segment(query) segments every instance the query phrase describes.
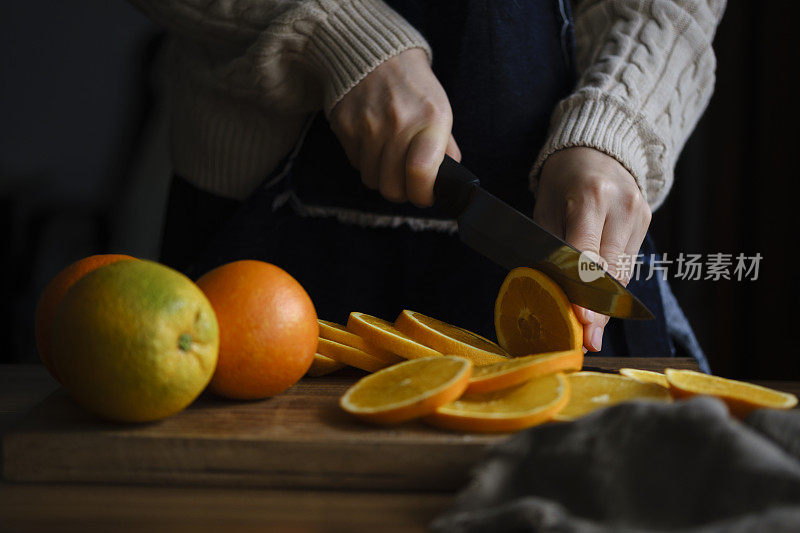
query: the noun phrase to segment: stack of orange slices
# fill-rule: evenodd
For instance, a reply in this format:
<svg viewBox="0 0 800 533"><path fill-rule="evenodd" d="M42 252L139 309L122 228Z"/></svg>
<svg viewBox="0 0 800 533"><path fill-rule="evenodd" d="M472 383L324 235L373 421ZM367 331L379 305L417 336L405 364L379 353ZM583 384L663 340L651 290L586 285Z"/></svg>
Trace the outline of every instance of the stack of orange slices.
<svg viewBox="0 0 800 533"><path fill-rule="evenodd" d="M414 359L386 368L364 378L351 387L340 400L340 406L346 411L366 421L381 424L392 424L420 417L430 424L452 430L479 432L502 432L523 429L550 420L569 400L569 385L563 372L550 373L530 378L516 385L480 393L467 392L473 382L475 367L468 358L452 355L441 355ZM524 366L513 370L501 369L505 376L526 371ZM559 357L568 358L568 352L563 352ZM501 386L502 381L495 381L496 386Z"/></svg>
<svg viewBox="0 0 800 533"><path fill-rule="evenodd" d="M312 365L312 369L345 364L373 373L361 379L346 392L339 402L342 409L370 423L393 424L415 419L449 430L477 432L509 432L551 421L571 421L608 406L632 400L666 402L703 393L719 396L736 416L743 416L758 407L790 408L798 403L795 396L753 385L686 370L668 369L663 373L630 368L621 369L619 374L582 371L584 359L582 329L564 292L543 273L529 268L512 269L501 287L495 306L496 343L467 330L411 310L403 310L393 323L364 313L352 312L346 326L320 320L319 356L327 359Z"/></svg>
<svg viewBox="0 0 800 533"><path fill-rule="evenodd" d="M439 356L443 354L458 355L468 359L475 365L485 365L509 360L509 356L500 346L472 332L414 311L403 310L394 323L360 312L351 313L346 326L325 320L319 320L320 331L317 353L308 376L318 376L326 374L347 365L369 372L373 372L407 360Z"/></svg>
<svg viewBox="0 0 800 533"><path fill-rule="evenodd" d="M571 399L567 373L581 370L583 362L581 328L566 297L558 286L541 273L531 269L515 269L507 278L497 302L495 316L498 338L503 339L501 345L465 329L411 310L403 310L393 323L362 313L351 313L346 329L368 345L397 355L409 361L381 369L359 381L345 393L340 403L343 409L369 422L387 424L419 417L433 425L452 430L483 432L514 431L551 420ZM328 352L330 358L347 363L338 353ZM507 347L514 348L510 355Z"/></svg>

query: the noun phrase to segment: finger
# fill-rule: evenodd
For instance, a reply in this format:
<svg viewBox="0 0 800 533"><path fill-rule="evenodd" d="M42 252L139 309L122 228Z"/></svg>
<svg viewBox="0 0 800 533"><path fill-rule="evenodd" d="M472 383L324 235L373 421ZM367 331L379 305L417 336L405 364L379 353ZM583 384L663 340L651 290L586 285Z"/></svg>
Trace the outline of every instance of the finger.
<svg viewBox="0 0 800 533"><path fill-rule="evenodd" d="M404 164L407 151L409 144L408 139L400 138L394 138L384 145L380 165L379 190L383 197L390 201L399 203L407 201L406 188L406 180Z"/></svg>
<svg viewBox="0 0 800 533"><path fill-rule="evenodd" d="M599 352L602 348L604 328L605 324L599 325L594 323L584 326L584 347L593 352Z"/></svg>
<svg viewBox="0 0 800 533"><path fill-rule="evenodd" d="M411 140L405 161L406 187L406 193L410 201L420 207L427 207L433 205L433 187L438 170L443 160L449 137L449 131L439 127L428 127L417 133Z"/></svg>
<svg viewBox="0 0 800 533"><path fill-rule="evenodd" d="M572 200L568 199L564 209L564 218L565 240L579 250L599 254L604 222L604 215L595 203L589 202ZM599 351L602 346L602 329L608 318L595 312L590 314L582 310L579 319L584 324L584 346L591 351Z"/></svg>
<svg viewBox="0 0 800 533"><path fill-rule="evenodd" d="M618 279L623 285L627 285L629 279L622 279L617 275L620 271L620 264L624 259L624 255L633 230L629 222L621 217L610 214L605 221L602 232L599 255L607 261L607 269L610 274ZM624 278L626 273L622 272Z"/></svg>
<svg viewBox="0 0 800 533"><path fill-rule="evenodd" d="M578 319L582 324L587 325L592 324L596 319L596 314L595 312L580 306L576 304L573 304L573 309Z"/></svg>
<svg viewBox="0 0 800 533"><path fill-rule="evenodd" d="M615 277L625 286L628 282L626 268L620 269L620 263L624 259L625 249L632 230L629 224L617 216L609 215L605 221L600 242L600 255L606 262L608 273ZM603 346L603 334L610 317L596 312L592 321L584 330L585 338L591 350L599 352ZM620 278L621 269L624 277Z"/></svg>
<svg viewBox="0 0 800 533"><path fill-rule="evenodd" d="M379 187L380 163L383 146L373 139L368 139L363 142L360 154L359 171L360 169L362 182L369 188L376 191Z"/></svg>
<svg viewBox="0 0 800 533"><path fill-rule="evenodd" d="M605 216L601 209L590 201L568 199L564 208L564 236L566 241L580 251L591 252L599 255Z"/></svg>
<svg viewBox="0 0 800 533"><path fill-rule="evenodd" d="M446 149L446 154L448 155L456 161L460 162L462 155L460 149L455 140L452 133L449 138L448 143Z"/></svg>
<svg viewBox="0 0 800 533"><path fill-rule="evenodd" d="M649 223L651 217L649 209L642 215L640 223L634 227L625 249L626 259L625 268L627 271L628 282L635 273L635 269L637 258L649 227Z"/></svg>

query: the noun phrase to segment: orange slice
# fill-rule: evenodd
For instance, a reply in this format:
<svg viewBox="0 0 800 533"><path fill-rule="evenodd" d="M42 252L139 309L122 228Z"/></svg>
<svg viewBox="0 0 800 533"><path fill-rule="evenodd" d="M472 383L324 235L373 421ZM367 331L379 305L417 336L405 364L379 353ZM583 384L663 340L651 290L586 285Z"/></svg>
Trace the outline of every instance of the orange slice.
<svg viewBox="0 0 800 533"><path fill-rule="evenodd" d="M369 344L398 355L406 359L437 356L441 355L441 353L418 342L396 329L392 323L373 316L358 312L352 312L349 317L347 325L348 330L360 336Z"/></svg>
<svg viewBox="0 0 800 533"><path fill-rule="evenodd" d="M495 303L494 323L498 342L512 357L556 351L579 349L583 346L583 329L574 313L572 305L558 285L543 273L527 267L519 267L512 270L504 280Z"/></svg>
<svg viewBox="0 0 800 533"><path fill-rule="evenodd" d="M320 377L331 373L344 367L345 365L318 353L315 353L311 366L306 373L306 376L313 377Z"/></svg>
<svg viewBox="0 0 800 533"><path fill-rule="evenodd" d="M565 421L574 420L601 408L632 400L647 400L667 402L671 401L670 392L663 387L654 383L643 383L627 377L616 374L584 371L573 373L567 376L571 389L570 401L554 418L554 420Z"/></svg>
<svg viewBox="0 0 800 533"><path fill-rule="evenodd" d="M467 389L468 393L485 393L510 387L535 378L561 371L578 371L582 368L584 357L583 350L564 351L540 354L520 357L489 365L475 368Z"/></svg>
<svg viewBox="0 0 800 533"><path fill-rule="evenodd" d="M797 405L798 400L795 395L753 384L720 377L689 370L668 369L664 371L671 390L676 397L684 398L702 394L716 396L725 402L733 415L743 419L752 411L759 408L789 409Z"/></svg>
<svg viewBox="0 0 800 533"><path fill-rule="evenodd" d="M471 375L472 363L468 359L456 356L438 356L415 359L394 365L363 378L350 388L340 399L340 406L346 411L366 421L383 424L392 424L427 415L439 407L460 397L465 389Z"/></svg>
<svg viewBox="0 0 800 533"><path fill-rule="evenodd" d="M457 400L439 408L424 420L434 425L446 429L475 432L502 432L515 431L548 421L567 403L570 395L569 384L563 373L556 373L528 381L513 388L482 394L466 394Z"/></svg>
<svg viewBox="0 0 800 533"><path fill-rule="evenodd" d="M385 368L391 364L359 349L326 339L319 338L317 352L337 362L349 365L369 372L373 372Z"/></svg>
<svg viewBox="0 0 800 533"><path fill-rule="evenodd" d="M669 389L669 384L664 374L657 372L631 368L620 368L619 374L644 383L654 383L662 386Z"/></svg>
<svg viewBox="0 0 800 533"><path fill-rule="evenodd" d="M476 365L485 365L508 360L508 354L496 344L476 334L464 329L414 311L403 310L393 325L396 329L418 342L439 352L467 357Z"/></svg>
<svg viewBox="0 0 800 533"><path fill-rule="evenodd" d="M318 320L320 330L319 337L330 340L359 349L373 356L392 364L404 361L405 359L389 351L381 349L366 342L358 335L347 330L346 327L337 323L323 320Z"/></svg>

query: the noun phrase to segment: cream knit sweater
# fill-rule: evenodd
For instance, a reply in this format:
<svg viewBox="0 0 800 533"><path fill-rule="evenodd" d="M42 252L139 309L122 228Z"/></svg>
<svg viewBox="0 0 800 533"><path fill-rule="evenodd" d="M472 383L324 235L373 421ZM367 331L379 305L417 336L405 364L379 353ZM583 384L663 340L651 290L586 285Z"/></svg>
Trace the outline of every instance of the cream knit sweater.
<svg viewBox="0 0 800 533"><path fill-rule="evenodd" d="M310 114L321 109L328 115L340 98L383 61L405 50L418 47L432 53L421 34L381 0L131 0L173 34L168 53L168 80L172 118L171 144L174 171L208 192L243 200L297 143ZM633 174L653 210L662 203L672 184L674 163L686 140L706 106L713 90L715 63L711 42L726 0L586 0L578 4L575 14L577 57L580 79L573 93L555 108L545 147L531 146L540 152L530 176L533 190L543 161L555 151L572 146L591 146L614 156Z"/></svg>

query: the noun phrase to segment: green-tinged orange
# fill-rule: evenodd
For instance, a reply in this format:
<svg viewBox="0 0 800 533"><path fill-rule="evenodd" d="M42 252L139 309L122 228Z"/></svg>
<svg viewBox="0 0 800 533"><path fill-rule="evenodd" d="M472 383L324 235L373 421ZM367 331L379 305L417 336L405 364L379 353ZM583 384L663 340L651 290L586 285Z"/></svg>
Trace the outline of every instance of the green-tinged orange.
<svg viewBox="0 0 800 533"><path fill-rule="evenodd" d="M122 260L134 260L135 258L127 255L119 254L102 254L85 257L71 264L62 270L48 282L39 299L35 313L35 337L38 352L43 363L53 377L59 379L52 360L51 350L52 322L59 304L68 291L77 281L88 273L103 266Z"/></svg>
<svg viewBox="0 0 800 533"><path fill-rule="evenodd" d="M100 416L117 421L136 422L152 421L174 414L189 405L207 385L215 369L219 344L218 323L209 301L192 281L179 272L150 261L139 260L117 262L97 269L78 280L66 294L58 308L53 322L52 347L53 362L64 387L77 402Z"/></svg>

